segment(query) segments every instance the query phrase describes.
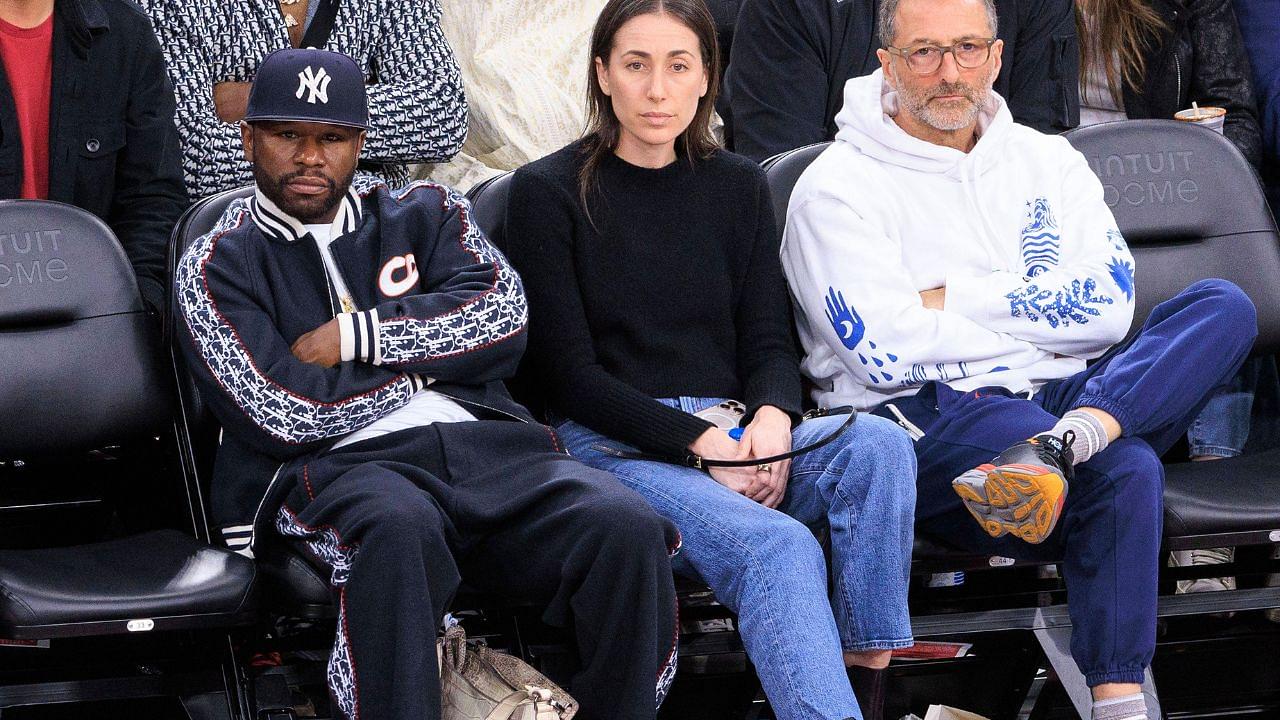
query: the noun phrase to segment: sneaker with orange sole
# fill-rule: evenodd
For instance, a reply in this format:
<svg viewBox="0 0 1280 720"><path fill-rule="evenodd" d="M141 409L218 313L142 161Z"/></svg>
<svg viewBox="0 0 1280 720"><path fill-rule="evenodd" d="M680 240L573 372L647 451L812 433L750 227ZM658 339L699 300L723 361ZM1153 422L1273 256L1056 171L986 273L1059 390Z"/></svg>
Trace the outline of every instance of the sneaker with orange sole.
<svg viewBox="0 0 1280 720"><path fill-rule="evenodd" d="M1039 435L1010 447L991 461L966 472L953 481L953 488L968 510L989 535L996 538L1008 533L1032 544L1043 542L1053 531L1061 514L1070 481L1073 476L1073 459L1071 448L1075 433L1068 432L1061 438L1046 434Z"/></svg>

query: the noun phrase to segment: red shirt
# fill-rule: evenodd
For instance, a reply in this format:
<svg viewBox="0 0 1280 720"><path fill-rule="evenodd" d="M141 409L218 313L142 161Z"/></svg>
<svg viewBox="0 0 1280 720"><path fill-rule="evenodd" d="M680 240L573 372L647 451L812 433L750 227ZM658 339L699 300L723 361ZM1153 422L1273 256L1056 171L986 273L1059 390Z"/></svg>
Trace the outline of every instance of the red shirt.
<svg viewBox="0 0 1280 720"><path fill-rule="evenodd" d="M48 195L49 153L49 122L51 87L53 14L42 23L32 28L21 28L0 19L0 55L15 104L23 149L23 166L21 198L46 199Z"/></svg>

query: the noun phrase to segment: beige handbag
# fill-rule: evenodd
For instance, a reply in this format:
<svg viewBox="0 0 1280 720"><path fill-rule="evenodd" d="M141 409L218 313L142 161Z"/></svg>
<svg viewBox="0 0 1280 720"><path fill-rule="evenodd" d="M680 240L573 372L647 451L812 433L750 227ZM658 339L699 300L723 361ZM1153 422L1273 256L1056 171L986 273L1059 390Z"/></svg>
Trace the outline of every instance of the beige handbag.
<svg viewBox="0 0 1280 720"><path fill-rule="evenodd" d="M468 643L462 626L454 624L436 644L439 663L443 720L571 720L578 710L578 703L566 692L520 659L504 654L478 643Z"/></svg>

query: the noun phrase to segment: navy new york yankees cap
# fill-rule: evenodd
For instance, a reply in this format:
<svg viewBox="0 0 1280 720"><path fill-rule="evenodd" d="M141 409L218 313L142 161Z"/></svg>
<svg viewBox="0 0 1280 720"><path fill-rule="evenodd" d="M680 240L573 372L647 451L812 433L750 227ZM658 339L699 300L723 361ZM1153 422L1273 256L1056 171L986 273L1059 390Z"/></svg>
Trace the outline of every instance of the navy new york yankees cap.
<svg viewBox="0 0 1280 720"><path fill-rule="evenodd" d="M354 60L344 54L316 49L286 49L273 52L262 61L252 85L244 121L305 121L340 125L363 129L368 127L367 99L363 74Z"/></svg>

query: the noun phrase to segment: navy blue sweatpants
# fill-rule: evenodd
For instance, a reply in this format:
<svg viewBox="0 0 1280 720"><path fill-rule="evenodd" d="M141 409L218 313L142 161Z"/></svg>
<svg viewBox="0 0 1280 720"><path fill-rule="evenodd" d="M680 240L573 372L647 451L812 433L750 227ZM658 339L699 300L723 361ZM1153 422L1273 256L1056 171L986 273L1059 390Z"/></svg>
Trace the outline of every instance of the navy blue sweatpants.
<svg viewBox="0 0 1280 720"><path fill-rule="evenodd" d="M997 387L962 393L939 383L926 384L915 396L891 402L926 433L916 444L918 462L917 529L969 550L1027 560L1062 561L1073 628L1071 652L1090 687L1105 683L1140 683L1154 653L1157 582L1163 511L1163 470L1159 457L1183 434L1211 394L1237 373L1257 334L1256 309L1238 287L1221 280L1200 281L1154 309L1139 333L1075 376L1046 383L1030 401ZM1058 527L1045 542L1034 546L1009 535L991 539L964 508L950 485L956 476L993 458L1009 446L1051 428L1065 411L1088 406L1109 412L1122 425L1123 437L1077 468ZM891 417L882 407L875 412Z"/></svg>
<svg viewBox="0 0 1280 720"><path fill-rule="evenodd" d="M462 579L477 590L541 605L546 623L572 630L582 666L567 688L580 703L579 719L651 720L675 673L676 605L669 556L678 544L678 531L611 475L590 468L565 455L550 427L516 422L480 420L406 429L291 463L282 473L290 489L275 521L276 532L297 542L326 566L338 611L338 628L328 667L328 684L334 700L334 715L349 720L438 720L442 714L435 646L438 626Z"/></svg>

